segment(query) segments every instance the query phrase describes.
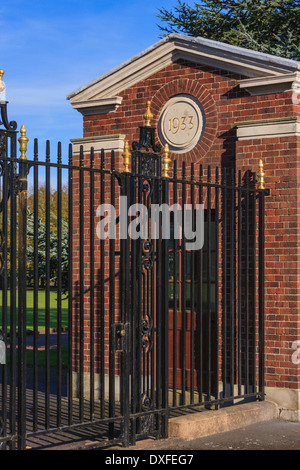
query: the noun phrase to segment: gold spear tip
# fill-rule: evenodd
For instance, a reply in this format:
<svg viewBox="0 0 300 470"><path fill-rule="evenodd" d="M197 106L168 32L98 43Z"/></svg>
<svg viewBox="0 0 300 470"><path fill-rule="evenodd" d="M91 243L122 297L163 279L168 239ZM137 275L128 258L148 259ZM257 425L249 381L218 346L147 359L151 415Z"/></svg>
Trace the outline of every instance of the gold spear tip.
<svg viewBox="0 0 300 470"><path fill-rule="evenodd" d="M167 144L165 144L164 149L162 161L162 176L166 178L170 177L169 176L169 165L171 161L171 160L169 157L169 145Z"/></svg>
<svg viewBox="0 0 300 470"><path fill-rule="evenodd" d="M153 120L153 115L150 110L151 101L147 101L147 107L146 112L143 117L144 117L146 127L150 127L151 123L152 118Z"/></svg>
<svg viewBox="0 0 300 470"><path fill-rule="evenodd" d="M128 152L129 150L129 145L128 141L125 141L124 146L124 154Z"/></svg>
<svg viewBox="0 0 300 470"><path fill-rule="evenodd" d="M2 78L4 74L4 70L2 69L0 69L0 92L1 92L5 89L5 85L3 81L2 82Z"/></svg>
<svg viewBox="0 0 300 470"><path fill-rule="evenodd" d="M20 158L26 159L27 144L30 138L26 137L26 132L27 132L24 124L23 124L20 129L21 137L18 138L19 146L21 154Z"/></svg>
<svg viewBox="0 0 300 470"><path fill-rule="evenodd" d="M125 141L124 146L124 151L122 155L123 157L124 171L126 172L130 172L129 167L130 163L130 159L131 155L129 149L129 145L128 141Z"/></svg>
<svg viewBox="0 0 300 470"><path fill-rule="evenodd" d="M259 189L265 189L265 176L263 160L261 158L259 161L259 171L257 176L258 176Z"/></svg>

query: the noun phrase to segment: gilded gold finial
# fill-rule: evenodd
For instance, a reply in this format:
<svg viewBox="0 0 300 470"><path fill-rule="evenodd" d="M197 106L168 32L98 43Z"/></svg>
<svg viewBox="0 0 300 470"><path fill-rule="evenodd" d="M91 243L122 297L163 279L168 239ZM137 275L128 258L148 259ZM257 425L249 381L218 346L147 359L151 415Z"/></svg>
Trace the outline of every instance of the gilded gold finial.
<svg viewBox="0 0 300 470"><path fill-rule="evenodd" d="M169 157L169 148L168 144L165 144L163 157L162 160L162 177L168 178L169 176L169 165L171 161L171 160Z"/></svg>
<svg viewBox="0 0 300 470"><path fill-rule="evenodd" d="M146 112L143 117L144 117L146 127L150 127L153 116L150 110L151 101L147 101L147 108Z"/></svg>
<svg viewBox="0 0 300 470"><path fill-rule="evenodd" d="M2 78L4 74L4 70L2 69L0 69L0 93L5 89L5 85L3 81L2 82Z"/></svg>
<svg viewBox="0 0 300 470"><path fill-rule="evenodd" d="M20 136L18 140L19 144L19 148L21 153L20 159L26 159L27 144L29 140L26 136L26 129L24 124L23 124L20 131L21 133L21 138Z"/></svg>
<svg viewBox="0 0 300 470"><path fill-rule="evenodd" d="M265 174L264 170L263 161L264 160L260 159L259 164L259 171L257 177L258 175L258 189L265 189L265 179L264 181Z"/></svg>
<svg viewBox="0 0 300 470"><path fill-rule="evenodd" d="M129 165L130 165L131 155L129 149L129 145L127 141L125 141L124 147L124 151L122 155L123 156L124 172L130 172Z"/></svg>

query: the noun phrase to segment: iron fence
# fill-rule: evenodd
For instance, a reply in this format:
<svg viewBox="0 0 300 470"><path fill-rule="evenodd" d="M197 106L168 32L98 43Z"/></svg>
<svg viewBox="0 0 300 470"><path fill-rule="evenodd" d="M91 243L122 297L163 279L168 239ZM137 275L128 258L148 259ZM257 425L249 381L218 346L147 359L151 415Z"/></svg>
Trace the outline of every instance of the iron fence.
<svg viewBox="0 0 300 470"><path fill-rule="evenodd" d="M33 159L16 158L16 130L1 131L1 332L6 354L1 366L1 445L3 449L37 448L65 444L81 446L85 439L98 446L120 441L126 446L145 436L167 437L169 417L185 410L196 411L244 400L264 398L264 198L267 193L262 184L258 186L255 173L237 174L233 168L215 168L174 163L171 171L168 156L150 141L147 129L141 128L147 134L124 155L125 171L121 157L114 154L94 154L94 149L74 155L70 145L67 163L63 157L59 143L56 162L50 160L50 143L46 142L46 159L40 160L36 139ZM180 237L176 237L176 220L174 210L169 212L169 237L163 237L165 219L158 217L155 237L151 217L146 218L144 227L136 218L136 213L127 210L135 204L141 204L148 212L154 204L160 208L178 205L190 212L191 228L196 231L196 208L203 207L204 246L197 249L191 248L182 221ZM100 236L106 216L107 203L115 210L106 221L110 231L116 229L117 236ZM136 233L146 229L146 236L132 237L129 227Z"/></svg>

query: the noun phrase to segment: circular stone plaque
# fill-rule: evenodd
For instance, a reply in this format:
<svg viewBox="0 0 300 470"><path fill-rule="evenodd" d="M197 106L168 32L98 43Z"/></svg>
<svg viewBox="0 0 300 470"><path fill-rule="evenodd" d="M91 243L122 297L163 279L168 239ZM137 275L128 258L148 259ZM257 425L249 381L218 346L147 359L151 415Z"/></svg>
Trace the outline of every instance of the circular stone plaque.
<svg viewBox="0 0 300 470"><path fill-rule="evenodd" d="M196 146L200 139L204 128L204 116L202 108L197 99L189 95L177 95L169 100L164 107L160 116L158 124L158 128L159 136L163 144L168 144L171 151L178 153L184 153L190 151Z"/></svg>

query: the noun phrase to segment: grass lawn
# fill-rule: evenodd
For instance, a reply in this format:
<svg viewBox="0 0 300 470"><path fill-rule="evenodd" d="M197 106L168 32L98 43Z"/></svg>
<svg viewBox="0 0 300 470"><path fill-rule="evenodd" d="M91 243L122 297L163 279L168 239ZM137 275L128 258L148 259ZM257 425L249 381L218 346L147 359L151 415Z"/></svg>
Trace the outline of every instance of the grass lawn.
<svg viewBox="0 0 300 470"><path fill-rule="evenodd" d="M38 329L45 329L45 307L46 299L44 290L39 290L38 295ZM50 291L50 305L49 318L50 328L57 328L57 293L54 291ZM26 326L27 330L33 330L33 291L28 289L27 294L27 311ZM68 324L68 299L62 299L62 327L66 327ZM7 297L8 309L7 313L8 331L10 330L10 293L8 290ZM0 321L1 319L0 328L2 325L2 291L0 291Z"/></svg>
<svg viewBox="0 0 300 470"><path fill-rule="evenodd" d="M61 349L61 356L60 361L62 369L68 369L69 364L68 363L68 347L64 345ZM50 368L57 368L57 349L50 349L49 354ZM44 368L46 363L45 354L45 350L37 350L37 366L43 368ZM34 367L34 353L31 349L30 351L26 351L26 367ZM10 365L10 354L7 354L6 363L8 365ZM18 354L16 357L16 366L18 363Z"/></svg>
<svg viewBox="0 0 300 470"><path fill-rule="evenodd" d="M68 368L68 348L69 347L65 346L61 348L61 355L60 362L63 370ZM50 367L57 367L57 349L50 349L49 354L50 363ZM37 356L37 361L38 367L45 367L45 351L39 350ZM27 367L32 367L34 364L33 355L33 351L27 351L26 356L26 363Z"/></svg>

